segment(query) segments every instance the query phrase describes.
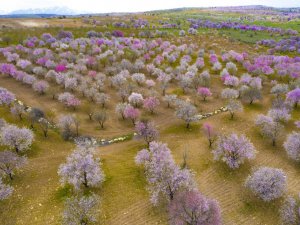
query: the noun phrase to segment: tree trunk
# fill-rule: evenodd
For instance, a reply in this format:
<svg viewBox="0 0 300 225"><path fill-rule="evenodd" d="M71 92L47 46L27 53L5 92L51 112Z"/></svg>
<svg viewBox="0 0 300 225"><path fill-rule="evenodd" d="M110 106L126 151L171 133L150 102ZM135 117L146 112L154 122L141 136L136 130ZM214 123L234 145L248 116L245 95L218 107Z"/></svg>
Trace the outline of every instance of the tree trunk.
<svg viewBox="0 0 300 225"><path fill-rule="evenodd" d="M211 149L213 142L213 140L211 139L209 139L209 146Z"/></svg>
<svg viewBox="0 0 300 225"><path fill-rule="evenodd" d="M84 182L83 183L86 188L88 187L88 184L86 172L84 172Z"/></svg>
<svg viewBox="0 0 300 225"><path fill-rule="evenodd" d="M45 137L47 137L48 130L43 130L44 136Z"/></svg>
<svg viewBox="0 0 300 225"><path fill-rule="evenodd" d="M272 146L276 146L276 139L272 139Z"/></svg>
<svg viewBox="0 0 300 225"><path fill-rule="evenodd" d="M232 112L230 112L231 116L231 119L233 119L234 115L234 113Z"/></svg>

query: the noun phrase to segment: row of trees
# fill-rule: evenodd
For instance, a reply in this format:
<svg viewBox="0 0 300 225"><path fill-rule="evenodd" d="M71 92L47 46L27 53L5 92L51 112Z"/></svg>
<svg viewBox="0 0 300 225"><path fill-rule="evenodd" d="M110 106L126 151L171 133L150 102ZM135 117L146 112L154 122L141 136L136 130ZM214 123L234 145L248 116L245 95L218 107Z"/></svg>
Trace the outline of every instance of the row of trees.
<svg viewBox="0 0 300 225"><path fill-rule="evenodd" d="M76 143L76 148L67 158L66 162L60 165L58 170L58 174L61 178L60 181L62 185L69 185L73 188L75 192L73 196L66 199L65 204L65 208L63 214L63 224L69 225L70 224L88 224L97 222L100 200L99 196L91 192L85 194L87 189L99 187L105 179L105 176L100 166L100 159L95 156L96 146L89 141L85 140L86 141L81 140Z"/></svg>
<svg viewBox="0 0 300 225"><path fill-rule="evenodd" d="M0 200L6 199L12 194L14 189L11 185L3 183L7 180L12 181L16 173L20 171L20 169L26 165L28 160L24 152L28 150L31 146L34 139L34 135L32 131L26 128L20 128L14 125L8 124L4 120L0 118L0 145L6 148L2 151L0 151Z"/></svg>

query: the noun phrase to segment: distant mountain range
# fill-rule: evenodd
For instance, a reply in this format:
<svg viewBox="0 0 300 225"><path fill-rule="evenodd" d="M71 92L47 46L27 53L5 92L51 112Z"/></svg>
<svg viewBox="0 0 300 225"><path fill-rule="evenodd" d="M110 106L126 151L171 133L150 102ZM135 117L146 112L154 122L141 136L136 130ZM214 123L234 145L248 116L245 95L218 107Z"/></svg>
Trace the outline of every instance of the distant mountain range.
<svg viewBox="0 0 300 225"><path fill-rule="evenodd" d="M10 15L23 14L48 14L65 15L74 15L83 13L84 12L79 12L71 9L67 7L52 7L50 8L42 8L18 10L13 11L9 13Z"/></svg>
<svg viewBox="0 0 300 225"><path fill-rule="evenodd" d="M17 15L73 15L86 14L89 12L80 11L76 11L71 9L67 7L52 7L48 8L38 8L22 9L9 12L5 12L0 10L0 15L2 15L8 17L14 17Z"/></svg>

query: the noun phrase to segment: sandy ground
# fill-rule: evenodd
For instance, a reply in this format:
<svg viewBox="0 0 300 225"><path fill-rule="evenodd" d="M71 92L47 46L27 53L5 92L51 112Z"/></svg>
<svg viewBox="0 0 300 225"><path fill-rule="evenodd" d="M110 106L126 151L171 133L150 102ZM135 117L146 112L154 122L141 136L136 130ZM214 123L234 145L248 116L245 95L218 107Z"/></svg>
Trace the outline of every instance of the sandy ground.
<svg viewBox="0 0 300 225"><path fill-rule="evenodd" d="M30 27L42 27L47 25L47 23L42 22L38 21L40 22L34 21L29 20L27 21L18 21L19 24L23 26Z"/></svg>

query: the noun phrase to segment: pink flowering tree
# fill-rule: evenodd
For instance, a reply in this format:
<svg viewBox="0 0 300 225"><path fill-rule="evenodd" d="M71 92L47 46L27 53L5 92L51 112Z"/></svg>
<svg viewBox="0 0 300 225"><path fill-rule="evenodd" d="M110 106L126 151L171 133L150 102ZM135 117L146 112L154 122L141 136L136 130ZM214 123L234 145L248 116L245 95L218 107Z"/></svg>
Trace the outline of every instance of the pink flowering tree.
<svg viewBox="0 0 300 225"><path fill-rule="evenodd" d="M217 135L214 129L211 124L207 123L204 123L203 126L203 131L208 140L209 144L209 147L212 147L212 144L215 142Z"/></svg>
<svg viewBox="0 0 300 225"><path fill-rule="evenodd" d="M115 108L115 112L120 116L121 116L123 120L125 119L125 115L124 112L127 106L128 108L129 104L127 103L118 103Z"/></svg>
<svg viewBox="0 0 300 225"><path fill-rule="evenodd" d="M279 122L274 120L272 117L259 114L256 119L255 121L256 125L260 128L261 135L272 140L272 145L275 146L277 138L279 137L283 130L283 126Z"/></svg>
<svg viewBox="0 0 300 225"><path fill-rule="evenodd" d="M257 196L266 202L269 202L282 196L286 190L287 186L286 182L287 180L286 174L285 174L283 170L274 168L266 167L262 167L255 171L246 179L245 186Z"/></svg>
<svg viewBox="0 0 300 225"><path fill-rule="evenodd" d="M227 86L233 87L237 87L239 85L239 81L237 77L233 76L229 76L231 75L227 76L224 78L224 84Z"/></svg>
<svg viewBox="0 0 300 225"><path fill-rule="evenodd" d="M30 62L30 61L22 59L21 59L17 61L17 66L24 70L31 65L33 64Z"/></svg>
<svg viewBox="0 0 300 225"><path fill-rule="evenodd" d="M236 74L238 69L237 70L237 66L232 62L227 62L226 64L226 68L230 74Z"/></svg>
<svg viewBox="0 0 300 225"><path fill-rule="evenodd" d="M146 80L145 83L147 87L151 89L152 88L154 87L156 83L152 80L150 79L148 80Z"/></svg>
<svg viewBox="0 0 300 225"><path fill-rule="evenodd" d="M239 96L239 92L237 90L229 88L225 88L227 89L223 89L221 95L222 98L225 99L237 99Z"/></svg>
<svg viewBox="0 0 300 225"><path fill-rule="evenodd" d="M8 125L3 128L2 129L0 134L1 142L4 145L16 151L16 153L23 152L29 149L34 139L34 136L32 131L26 128L19 128L13 125Z"/></svg>
<svg viewBox="0 0 300 225"><path fill-rule="evenodd" d="M182 77L181 75L179 82L179 86L181 87L184 94L188 92L189 92L189 91L191 88L193 83L191 78L187 76L183 75Z"/></svg>
<svg viewBox="0 0 300 225"><path fill-rule="evenodd" d="M288 196L285 200L283 204L280 208L279 212L280 212L281 223L284 224L288 225L299 224L300 222L300 218L299 214L300 210L299 202L295 200L292 196Z"/></svg>
<svg viewBox="0 0 300 225"><path fill-rule="evenodd" d="M87 196L83 195L77 195L66 199L65 204L63 215L63 224L93 224L97 221L97 217L100 201L98 196L94 194L92 194Z"/></svg>
<svg viewBox="0 0 300 225"><path fill-rule="evenodd" d="M1 88L0 86L0 107L1 105L5 105L9 106L15 99L15 95L11 92L4 88Z"/></svg>
<svg viewBox="0 0 300 225"><path fill-rule="evenodd" d="M65 77L64 79L64 83L63 81L65 89L69 90L73 92L77 87L78 86L78 82L76 78L74 77Z"/></svg>
<svg viewBox="0 0 300 225"><path fill-rule="evenodd" d="M32 86L34 91L35 91L40 94L46 94L44 93L48 90L49 86L48 82L46 81L40 80L42 81L36 81L35 84L34 82Z"/></svg>
<svg viewBox="0 0 300 225"><path fill-rule="evenodd" d="M214 63L218 62L218 58L216 54L210 54L209 59L209 60L211 64L216 64Z"/></svg>
<svg viewBox="0 0 300 225"><path fill-rule="evenodd" d="M294 132L288 135L286 140L283 145L289 157L290 158L298 162L300 161L300 132Z"/></svg>
<svg viewBox="0 0 300 225"><path fill-rule="evenodd" d="M128 98L129 103L133 105L134 107L138 107L142 104L144 99L143 98L142 94L133 92Z"/></svg>
<svg viewBox="0 0 300 225"><path fill-rule="evenodd" d="M59 73L64 72L67 70L66 66L63 64L58 64L57 66L56 64L55 71Z"/></svg>
<svg viewBox="0 0 300 225"><path fill-rule="evenodd" d="M235 169L239 168L241 164L243 164L245 160L254 159L255 157L255 148L248 138L246 136L242 135L238 136L237 134L229 134L231 135L226 135L220 136L216 145L216 147L213 151L214 156L214 160L222 161L226 163L229 168L234 169Z"/></svg>
<svg viewBox="0 0 300 225"><path fill-rule="evenodd" d="M151 142L148 149L144 149L139 152L136 157L135 160L138 165L144 165L145 173L148 185L148 189L151 195L151 201L154 205L158 205L162 200L172 201L174 197L177 192L183 189L189 190L194 186L193 177L192 173L186 169L180 169L175 163L170 150L167 145L159 142Z"/></svg>
<svg viewBox="0 0 300 225"><path fill-rule="evenodd" d="M170 108L172 106L174 106L177 100L177 95L171 94L173 95L165 95L163 98L163 102L164 100L167 104L167 107Z"/></svg>
<svg viewBox="0 0 300 225"><path fill-rule="evenodd" d="M36 80L35 76L27 74L25 74L22 80L22 81L24 84L32 86L37 79Z"/></svg>
<svg viewBox="0 0 300 225"><path fill-rule="evenodd" d="M145 80L145 75L141 73L134 73L134 75L133 73L131 77L132 81L136 82L139 86L140 86L145 83L146 79Z"/></svg>
<svg viewBox="0 0 300 225"><path fill-rule="evenodd" d="M151 114L153 114L155 110L159 105L160 104L159 100L155 97L149 97L145 99L144 98L143 106L145 109L151 112Z"/></svg>
<svg viewBox="0 0 300 225"><path fill-rule="evenodd" d="M197 121L197 110L195 106L187 102L181 102L178 106L176 110L175 115L180 119L184 120L186 124L186 128L189 128L191 122Z"/></svg>
<svg viewBox="0 0 300 225"><path fill-rule="evenodd" d="M0 175L2 175L2 177L9 177L11 181L12 180L15 173L21 169L27 162L27 158L24 156L19 156L15 153L10 151L5 150L0 152Z"/></svg>
<svg viewBox="0 0 300 225"><path fill-rule="evenodd" d="M135 126L135 129L138 135L139 135L144 139L148 146L149 146L150 142L154 141L158 138L159 134L158 130L155 127L153 123L154 122L144 121L139 121L141 122L137 122Z"/></svg>
<svg viewBox="0 0 300 225"><path fill-rule="evenodd" d="M102 106L102 108L105 108L110 99L110 96L108 94L104 93L98 93L95 95L95 99L96 103Z"/></svg>
<svg viewBox="0 0 300 225"><path fill-rule="evenodd" d="M300 88L297 88L287 93L287 98L286 96L287 101L293 104L294 104L295 108L297 108L298 104L300 101Z"/></svg>
<svg viewBox="0 0 300 225"><path fill-rule="evenodd" d="M15 66L12 64L7 63L4 63L0 64L0 73L5 75L12 76L15 74L16 70Z"/></svg>
<svg viewBox="0 0 300 225"><path fill-rule="evenodd" d="M60 180L62 184L69 184L73 186L76 191L82 190L82 187L88 188L91 187L97 187L104 181L105 177L103 172L100 166L100 159L94 156L95 151L95 147L89 144L82 144L77 146L75 150L67 158L66 163L60 165L58 173L61 179Z"/></svg>
<svg viewBox="0 0 300 225"><path fill-rule="evenodd" d="M140 116L140 112L139 110L135 108L130 105L128 106L124 109L124 116L126 119L130 119L135 126L136 121L139 117Z"/></svg>
<svg viewBox="0 0 300 225"><path fill-rule="evenodd" d="M226 106L228 110L229 114L230 112L231 119L233 119L235 114L238 112L243 112L243 106L239 100L235 99L231 99L229 100L228 101L228 102Z"/></svg>
<svg viewBox="0 0 300 225"><path fill-rule="evenodd" d="M196 225L222 225L221 218L221 212L220 207L217 201L206 197L197 190L192 190L190 191L186 191L180 192L176 194L174 200L170 204L168 210L169 212L170 224L175 225L195 224Z"/></svg>
<svg viewBox="0 0 300 225"><path fill-rule="evenodd" d="M160 72L157 78L157 82L158 81L160 85L160 89L162 90L162 95L164 96L168 87L169 87L169 83L171 80L172 79L171 76L163 72Z"/></svg>
<svg viewBox="0 0 300 225"><path fill-rule="evenodd" d="M203 87L199 87L197 90L197 94L203 98L203 101L206 101L206 98L212 96L212 94L209 88Z"/></svg>
<svg viewBox="0 0 300 225"><path fill-rule="evenodd" d="M276 122L288 122L291 118L291 117L290 113L288 109L284 107L280 107L282 108L273 108L269 110L267 115L272 118Z"/></svg>
<svg viewBox="0 0 300 225"><path fill-rule="evenodd" d="M80 104L81 103L79 99L77 98L72 94L68 92L63 92L65 93L61 93L58 97L58 100L64 104L65 106L73 108L74 111Z"/></svg>

